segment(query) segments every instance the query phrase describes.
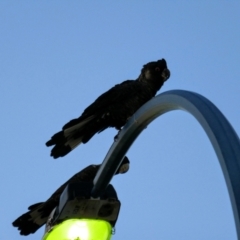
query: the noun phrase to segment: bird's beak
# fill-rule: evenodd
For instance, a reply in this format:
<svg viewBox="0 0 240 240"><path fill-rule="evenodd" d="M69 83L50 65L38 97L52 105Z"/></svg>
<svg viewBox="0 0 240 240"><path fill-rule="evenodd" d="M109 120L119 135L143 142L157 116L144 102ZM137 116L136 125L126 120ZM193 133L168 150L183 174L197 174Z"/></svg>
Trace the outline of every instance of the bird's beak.
<svg viewBox="0 0 240 240"><path fill-rule="evenodd" d="M125 163L127 164L123 164L120 168L118 172L118 173L123 174L121 173L126 173L129 169L129 163Z"/></svg>
<svg viewBox="0 0 240 240"><path fill-rule="evenodd" d="M167 68L165 69L164 69L161 76L162 76L164 81L166 81L170 76L170 72Z"/></svg>

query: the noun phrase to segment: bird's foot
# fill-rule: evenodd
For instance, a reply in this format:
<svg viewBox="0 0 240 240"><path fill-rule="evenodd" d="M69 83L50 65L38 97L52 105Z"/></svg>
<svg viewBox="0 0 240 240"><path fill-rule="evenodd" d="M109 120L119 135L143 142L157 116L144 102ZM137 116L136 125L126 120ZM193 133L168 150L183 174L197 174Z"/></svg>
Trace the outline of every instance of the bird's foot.
<svg viewBox="0 0 240 240"><path fill-rule="evenodd" d="M120 129L117 134L118 135L114 136L114 141L115 143L118 139L118 137L121 131L121 129Z"/></svg>

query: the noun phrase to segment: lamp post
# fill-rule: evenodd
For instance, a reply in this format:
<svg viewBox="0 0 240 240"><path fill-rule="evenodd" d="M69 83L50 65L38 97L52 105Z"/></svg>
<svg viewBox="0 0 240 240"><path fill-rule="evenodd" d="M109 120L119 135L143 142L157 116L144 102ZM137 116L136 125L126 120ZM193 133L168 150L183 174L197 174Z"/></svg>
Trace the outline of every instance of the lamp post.
<svg viewBox="0 0 240 240"><path fill-rule="evenodd" d="M100 193L104 190L111 180L126 153L140 133L155 119L163 114L173 110L183 110L192 114L204 129L211 142L220 163L227 186L232 206L238 238L240 240L240 141L238 136L226 118L214 104L204 97L199 94L193 92L182 90L171 90L158 95L142 106L129 120L120 132L116 140L112 145L107 154L94 180L94 186L92 192L92 197L98 197Z"/></svg>
<svg viewBox="0 0 240 240"><path fill-rule="evenodd" d="M97 200L108 187L111 180L126 153L140 133L155 119L165 113L174 110L183 110L188 112L193 115L203 128L210 140L220 163L224 175L228 190L234 215L238 239L240 240L240 142L238 136L228 121L216 106L204 97L196 93L182 90L174 90L165 92L155 97L140 108L129 120L120 132L108 152L94 180L89 194L95 199ZM51 240L54 238L44 238L44 240ZM74 238L70 240L79 240L82 238Z"/></svg>

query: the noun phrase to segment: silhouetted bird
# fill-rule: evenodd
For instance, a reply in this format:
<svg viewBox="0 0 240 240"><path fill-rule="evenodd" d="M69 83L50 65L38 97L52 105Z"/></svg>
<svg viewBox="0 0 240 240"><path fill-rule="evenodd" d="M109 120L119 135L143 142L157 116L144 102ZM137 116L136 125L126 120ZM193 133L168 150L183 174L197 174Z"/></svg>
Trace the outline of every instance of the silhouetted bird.
<svg viewBox="0 0 240 240"><path fill-rule="evenodd" d="M45 224L50 214L55 207L58 206L60 196L65 188L69 183L82 182L82 181L87 182L92 182L95 177L97 172L101 165L90 165L82 170L76 174L55 191L52 195L46 202L42 202L34 204L28 207L28 210L30 210L19 217L12 223L14 227L17 227L21 235L28 235L36 232L39 228ZM129 161L127 157L125 157L122 162L116 173L117 174L122 173L126 173L129 169Z"/></svg>
<svg viewBox="0 0 240 240"><path fill-rule="evenodd" d="M170 77L170 71L168 70L166 61L163 59L155 62L149 62L143 66L140 76L135 80L128 80L116 85L96 99L90 106L86 108L80 117L72 120L63 126L62 131L59 132L52 136L50 140L46 142L46 146L50 146L55 145L51 151L51 155L54 158L63 157L76 147L81 143L86 143L97 133L101 132L109 127L115 127L118 131L122 128L130 117L145 103L155 96L157 92L168 78Z"/></svg>

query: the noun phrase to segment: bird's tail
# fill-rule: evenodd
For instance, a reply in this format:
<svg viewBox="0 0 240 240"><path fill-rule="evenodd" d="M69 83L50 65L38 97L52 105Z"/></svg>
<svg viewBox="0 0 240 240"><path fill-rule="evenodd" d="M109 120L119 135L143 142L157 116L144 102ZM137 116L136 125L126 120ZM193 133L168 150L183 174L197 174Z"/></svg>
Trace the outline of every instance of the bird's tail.
<svg viewBox="0 0 240 240"><path fill-rule="evenodd" d="M99 126L94 124L91 124L94 122L95 116L92 116L82 120L81 118L75 119L72 120L65 125L63 127L62 131L58 132L59 133L54 134L48 142L46 142L46 146L51 146L55 145L51 151L51 156L54 158L62 157L66 155L80 144L85 143L89 141L93 135L99 131Z"/></svg>
<svg viewBox="0 0 240 240"><path fill-rule="evenodd" d="M27 209L31 211L29 211L25 213L19 217L12 223L14 227L17 227L20 232L21 235L25 235L25 236L36 232L44 223L45 225L48 216L44 217L43 216L42 208L44 204L43 202L32 205Z"/></svg>
<svg viewBox="0 0 240 240"><path fill-rule="evenodd" d="M12 224L15 228L16 226L20 232L21 235L27 235L35 233L39 228L45 224L46 224L48 218L53 209L55 208L57 203L56 203L55 199L49 199L48 201L44 202L37 203L30 206L28 208L29 211L23 214L15 220Z"/></svg>

